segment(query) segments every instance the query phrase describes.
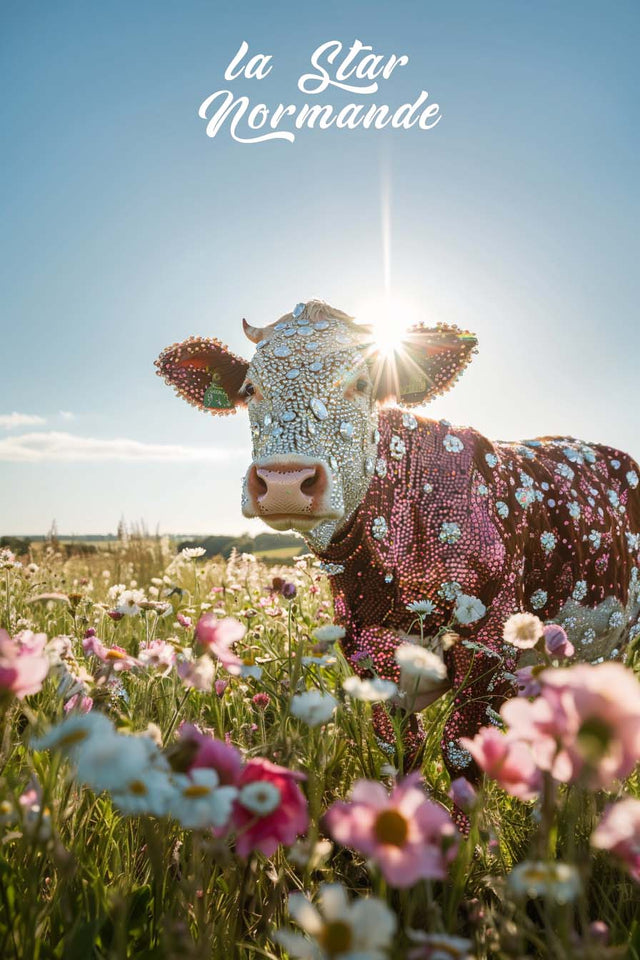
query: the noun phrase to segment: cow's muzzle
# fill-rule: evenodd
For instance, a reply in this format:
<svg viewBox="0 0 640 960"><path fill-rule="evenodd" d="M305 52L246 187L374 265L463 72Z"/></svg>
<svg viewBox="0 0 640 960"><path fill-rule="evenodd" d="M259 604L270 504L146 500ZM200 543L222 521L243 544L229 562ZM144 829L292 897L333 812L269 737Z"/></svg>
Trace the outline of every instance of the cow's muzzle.
<svg viewBox="0 0 640 960"><path fill-rule="evenodd" d="M247 473L245 480L246 497L243 506L243 514L248 517L259 517L276 530L296 529L305 533L324 521L341 519L343 511L331 506L331 473L323 461L300 455L294 456L265 458L252 464Z"/></svg>

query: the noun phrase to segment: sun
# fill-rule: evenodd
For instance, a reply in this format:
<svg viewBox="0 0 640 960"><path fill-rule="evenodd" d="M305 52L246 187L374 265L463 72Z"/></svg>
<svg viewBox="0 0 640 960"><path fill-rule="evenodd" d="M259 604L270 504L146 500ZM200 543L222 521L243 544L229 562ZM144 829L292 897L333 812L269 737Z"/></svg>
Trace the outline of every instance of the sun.
<svg viewBox="0 0 640 960"><path fill-rule="evenodd" d="M409 301L393 296L384 296L378 300L365 302L355 316L362 322L369 324L373 327L374 339L373 347L384 357L389 358L400 351L403 337L408 328L419 323L421 319L420 311L417 306Z"/></svg>

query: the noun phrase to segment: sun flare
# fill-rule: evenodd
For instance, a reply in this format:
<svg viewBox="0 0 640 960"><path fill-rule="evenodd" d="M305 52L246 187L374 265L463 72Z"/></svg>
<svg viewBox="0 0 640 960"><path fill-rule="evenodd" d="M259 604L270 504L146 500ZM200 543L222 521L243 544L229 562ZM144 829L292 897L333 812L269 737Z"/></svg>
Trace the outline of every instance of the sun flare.
<svg viewBox="0 0 640 960"><path fill-rule="evenodd" d="M390 357L400 349L403 336L408 328L419 323L422 318L420 312L416 306L410 302L394 297L384 297L379 300L366 303L358 313L357 318L373 327L375 348L385 357Z"/></svg>

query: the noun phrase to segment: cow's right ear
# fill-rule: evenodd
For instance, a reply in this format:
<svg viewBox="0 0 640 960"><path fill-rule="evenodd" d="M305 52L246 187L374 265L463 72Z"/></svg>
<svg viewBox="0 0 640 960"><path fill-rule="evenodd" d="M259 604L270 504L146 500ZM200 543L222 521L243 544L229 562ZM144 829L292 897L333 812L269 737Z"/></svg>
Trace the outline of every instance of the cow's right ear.
<svg viewBox="0 0 640 960"><path fill-rule="evenodd" d="M158 374L186 401L204 411L214 414L234 413L237 407L245 405L245 401L239 394L249 366L247 361L232 354L225 345L214 339L192 337L166 348L155 362Z"/></svg>

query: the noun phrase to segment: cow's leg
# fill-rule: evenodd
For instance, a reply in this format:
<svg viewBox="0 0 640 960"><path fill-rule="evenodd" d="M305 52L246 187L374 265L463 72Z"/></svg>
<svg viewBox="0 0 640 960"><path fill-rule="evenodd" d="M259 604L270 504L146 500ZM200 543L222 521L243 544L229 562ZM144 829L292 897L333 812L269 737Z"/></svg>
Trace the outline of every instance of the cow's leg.
<svg viewBox="0 0 640 960"><path fill-rule="evenodd" d="M395 649L407 639L394 630L382 627L356 627L349 629L343 644L344 653L353 670L362 678L378 677L396 682L399 678L399 669L395 659ZM406 773L419 766L426 733L418 714L408 714L400 708L386 704L375 704L372 713L374 732L381 748L394 763L401 761L402 771ZM397 725L401 727L402 735L401 750L398 749Z"/></svg>
<svg viewBox="0 0 640 960"><path fill-rule="evenodd" d="M420 766L425 738L425 732L419 714L408 714L396 707L385 707L380 704L375 704L372 711L374 731L380 747L389 757L393 761L401 764L402 772L406 774ZM396 730L396 724L400 727L402 740L400 746Z"/></svg>

